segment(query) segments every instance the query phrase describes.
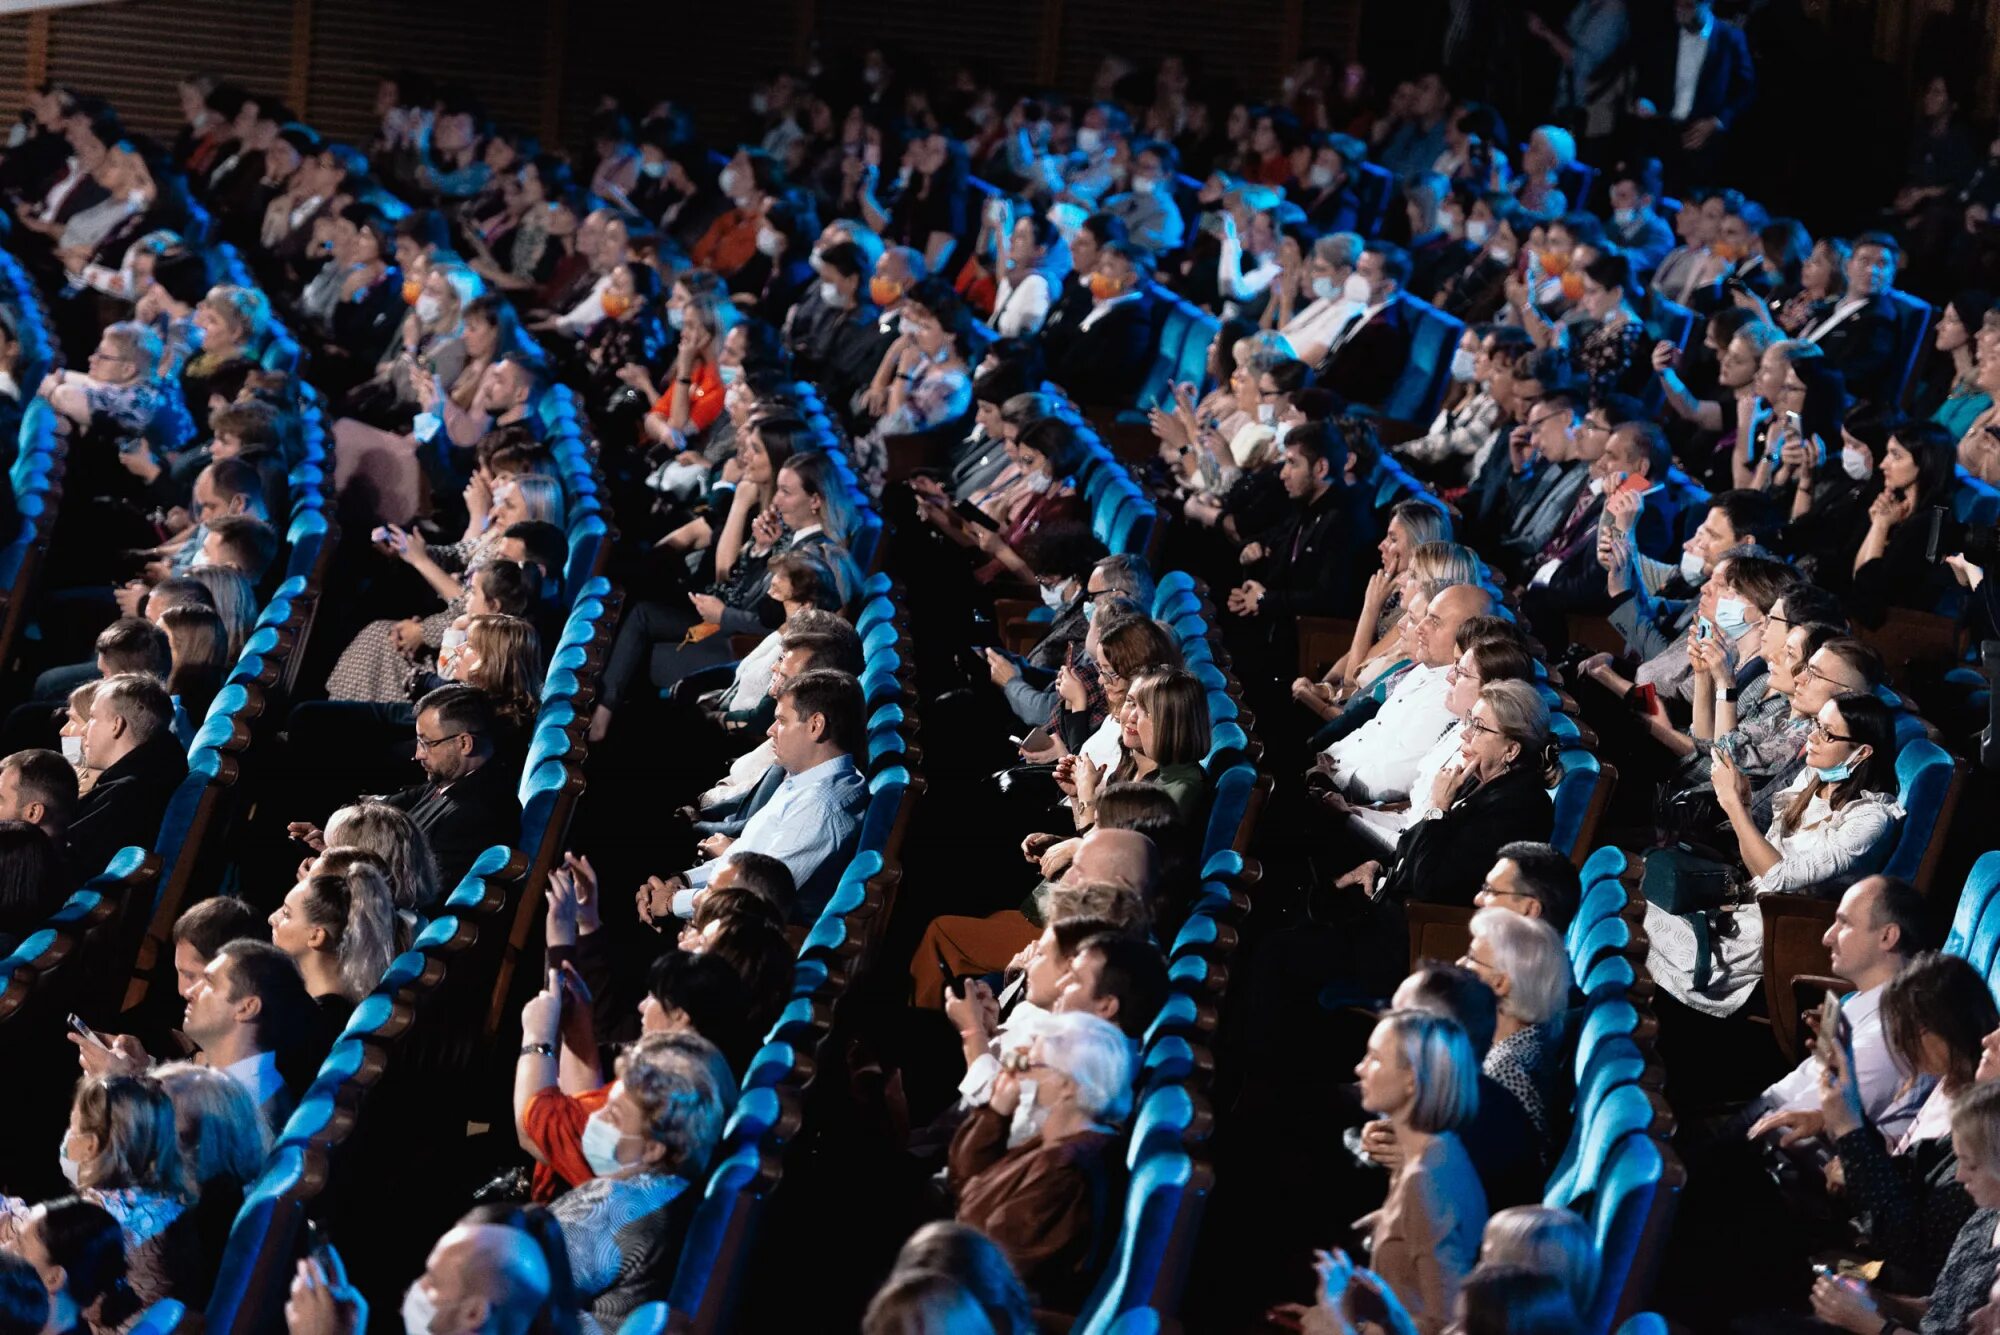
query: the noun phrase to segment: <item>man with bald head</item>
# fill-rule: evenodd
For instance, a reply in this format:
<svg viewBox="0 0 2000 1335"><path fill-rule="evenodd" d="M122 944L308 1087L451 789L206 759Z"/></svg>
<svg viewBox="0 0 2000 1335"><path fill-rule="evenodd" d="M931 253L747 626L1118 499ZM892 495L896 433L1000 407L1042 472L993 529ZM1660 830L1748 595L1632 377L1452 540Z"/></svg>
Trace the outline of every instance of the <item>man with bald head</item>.
<svg viewBox="0 0 2000 1335"><path fill-rule="evenodd" d="M1329 746L1320 756L1317 766L1330 775L1340 796L1353 804L1407 799L1423 758L1455 720L1448 706L1448 675L1459 655L1458 637L1461 626L1472 617L1490 615L1494 604L1488 591L1478 585L1454 585L1439 592L1412 628L1417 662L1401 677L1373 718Z"/></svg>
<svg viewBox="0 0 2000 1335"><path fill-rule="evenodd" d="M550 1295L551 1283L547 1262L537 1242L523 1231L503 1225L460 1225L443 1234L428 1256L424 1272L407 1290L400 1315L408 1335L526 1335Z"/></svg>

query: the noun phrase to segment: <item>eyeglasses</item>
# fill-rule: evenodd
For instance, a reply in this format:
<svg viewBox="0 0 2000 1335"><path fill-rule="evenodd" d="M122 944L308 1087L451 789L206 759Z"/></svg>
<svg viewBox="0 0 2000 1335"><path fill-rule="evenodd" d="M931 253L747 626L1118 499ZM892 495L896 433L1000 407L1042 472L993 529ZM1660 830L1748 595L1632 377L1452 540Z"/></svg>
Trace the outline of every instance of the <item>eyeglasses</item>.
<svg viewBox="0 0 2000 1335"><path fill-rule="evenodd" d="M1497 737L1504 736L1501 730L1474 717L1468 717L1464 723L1466 730L1474 734L1483 733L1489 733Z"/></svg>
<svg viewBox="0 0 2000 1335"><path fill-rule="evenodd" d="M1823 743L1834 741L1852 744L1857 740L1851 736L1833 733L1821 723L1815 720L1808 730L1809 739Z"/></svg>
<svg viewBox="0 0 2000 1335"><path fill-rule="evenodd" d="M1800 673L1801 680L1816 680L1824 682L1840 691L1848 693L1865 693L1862 688L1842 682L1825 674L1808 661Z"/></svg>
<svg viewBox="0 0 2000 1335"><path fill-rule="evenodd" d="M1459 665L1454 663L1447 668L1446 675L1447 684L1456 684L1466 679L1470 679L1476 682L1480 680L1478 674L1474 671L1462 669Z"/></svg>
<svg viewBox="0 0 2000 1335"><path fill-rule="evenodd" d="M419 751L427 752L461 736L469 735L467 731L462 730L434 739L427 739L420 733L416 734L415 739L416 745Z"/></svg>
<svg viewBox="0 0 2000 1335"><path fill-rule="evenodd" d="M1479 971L1494 971L1495 967L1490 962L1481 960L1469 949L1458 961L1459 966Z"/></svg>

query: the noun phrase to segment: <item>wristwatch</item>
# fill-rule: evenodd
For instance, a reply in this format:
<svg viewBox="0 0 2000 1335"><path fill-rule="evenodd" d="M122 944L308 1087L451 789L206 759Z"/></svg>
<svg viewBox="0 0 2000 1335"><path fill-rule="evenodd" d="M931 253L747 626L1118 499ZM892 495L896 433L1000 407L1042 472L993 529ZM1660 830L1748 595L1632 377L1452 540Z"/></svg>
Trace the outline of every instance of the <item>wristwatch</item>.
<svg viewBox="0 0 2000 1335"><path fill-rule="evenodd" d="M556 1055L556 1048L554 1044L543 1042L531 1042L523 1045L520 1050L521 1056L534 1055L552 1057Z"/></svg>
<svg viewBox="0 0 2000 1335"><path fill-rule="evenodd" d="M1736 687L1721 687L1716 690L1715 697L1716 703L1736 703L1739 693Z"/></svg>

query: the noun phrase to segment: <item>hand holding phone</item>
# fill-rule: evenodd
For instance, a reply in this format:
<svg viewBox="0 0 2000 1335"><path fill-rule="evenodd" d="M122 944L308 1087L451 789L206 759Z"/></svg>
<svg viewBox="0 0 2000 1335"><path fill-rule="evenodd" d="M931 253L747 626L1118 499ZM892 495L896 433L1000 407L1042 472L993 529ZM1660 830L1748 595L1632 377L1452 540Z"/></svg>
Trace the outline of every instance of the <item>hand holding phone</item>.
<svg viewBox="0 0 2000 1335"><path fill-rule="evenodd" d="M72 1012L66 1016L66 1023L70 1029L87 1043L104 1052L112 1051L110 1045L105 1042L102 1037L76 1014Z"/></svg>

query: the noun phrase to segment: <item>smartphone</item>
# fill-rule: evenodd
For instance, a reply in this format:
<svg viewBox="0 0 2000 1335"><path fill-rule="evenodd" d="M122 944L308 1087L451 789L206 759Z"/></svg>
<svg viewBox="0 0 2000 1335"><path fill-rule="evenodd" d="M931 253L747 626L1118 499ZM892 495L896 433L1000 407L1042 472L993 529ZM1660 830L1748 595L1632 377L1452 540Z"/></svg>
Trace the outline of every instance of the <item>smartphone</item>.
<svg viewBox="0 0 2000 1335"><path fill-rule="evenodd" d="M955 512L968 523L996 532L999 526L997 521L969 501L960 501L953 506Z"/></svg>
<svg viewBox="0 0 2000 1335"><path fill-rule="evenodd" d="M1046 727L1038 725L1023 738L1014 739L1017 747L1026 752L1038 752L1049 748L1052 741Z"/></svg>
<svg viewBox="0 0 2000 1335"><path fill-rule="evenodd" d="M1713 625L1706 617L1698 617L1696 624L1696 638L1705 641L1713 637Z"/></svg>
<svg viewBox="0 0 2000 1335"><path fill-rule="evenodd" d="M1712 746L1725 757L1733 767L1739 764L1736 748L1736 742L1733 734L1723 734L1713 739Z"/></svg>
<svg viewBox="0 0 2000 1335"><path fill-rule="evenodd" d="M1659 706L1656 686L1649 683L1641 683L1634 686L1631 697L1638 712L1649 716L1659 713Z"/></svg>
<svg viewBox="0 0 2000 1335"><path fill-rule="evenodd" d="M1945 554L1941 549L1945 512L1942 506L1932 506L1928 511L1925 549L1927 562L1933 565L1940 564Z"/></svg>
<svg viewBox="0 0 2000 1335"><path fill-rule="evenodd" d="M937 968L942 978L946 993L955 997L964 997L963 980L954 974L940 948L934 944L933 949Z"/></svg>
<svg viewBox="0 0 2000 1335"><path fill-rule="evenodd" d="M66 1018L67 1026L86 1041L102 1050L109 1051L109 1047L96 1032L72 1011Z"/></svg>
<svg viewBox="0 0 2000 1335"><path fill-rule="evenodd" d="M1851 1022L1845 1014L1837 993L1829 988L1821 1005L1818 1029L1819 1041L1838 1044L1849 1071L1853 1071L1853 1030Z"/></svg>

